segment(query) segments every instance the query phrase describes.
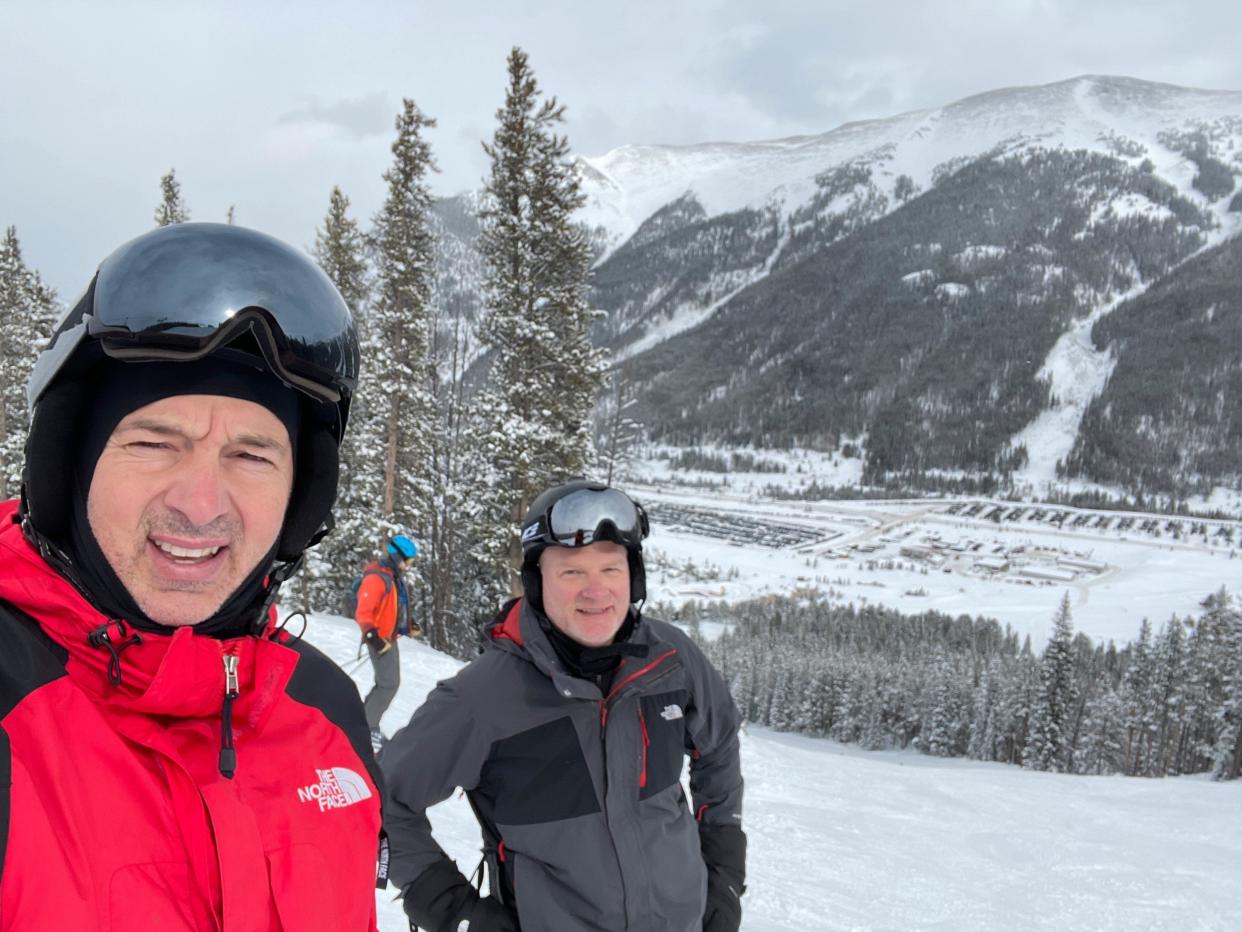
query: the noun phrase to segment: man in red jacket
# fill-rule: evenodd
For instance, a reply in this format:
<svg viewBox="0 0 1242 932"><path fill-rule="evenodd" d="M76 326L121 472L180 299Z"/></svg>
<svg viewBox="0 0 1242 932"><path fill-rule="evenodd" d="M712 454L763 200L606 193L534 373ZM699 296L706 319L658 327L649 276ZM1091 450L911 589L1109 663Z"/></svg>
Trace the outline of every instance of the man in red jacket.
<svg viewBox="0 0 1242 932"><path fill-rule="evenodd" d="M359 697L351 681L324 656L275 625L275 593L329 524L337 480L337 453L357 375L358 349L350 313L330 281L304 255L269 237L233 226L182 223L141 236L109 255L38 361L28 387L32 413L20 502L0 503L0 930L374 930L383 797Z"/></svg>

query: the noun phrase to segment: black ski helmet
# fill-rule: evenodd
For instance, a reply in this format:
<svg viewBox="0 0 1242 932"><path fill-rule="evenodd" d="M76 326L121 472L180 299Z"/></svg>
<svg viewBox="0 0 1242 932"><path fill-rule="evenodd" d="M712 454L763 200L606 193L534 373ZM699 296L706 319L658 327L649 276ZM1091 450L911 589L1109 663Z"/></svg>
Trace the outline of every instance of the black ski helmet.
<svg viewBox="0 0 1242 932"><path fill-rule="evenodd" d="M103 364L193 361L219 354L263 370L300 395L302 411L293 488L275 553L277 560L292 564L330 525L338 478L339 450L360 365L357 337L350 311L329 278L307 255L266 234L229 224L186 223L159 228L121 245L103 261L85 292L59 324L38 359L27 386L31 417L23 476L21 514L26 535L47 557L49 542L59 548L67 538L72 460L63 453L73 445L84 405L85 380Z"/></svg>
<svg viewBox="0 0 1242 932"><path fill-rule="evenodd" d="M619 490L602 483L579 479L546 490L533 500L521 525L521 543L523 554L521 573L524 592L534 605L542 609L542 593L539 557L549 546L580 547L599 541L609 541L625 547L630 571L630 604L644 601L646 597L645 570L642 554L642 542L650 533L648 517L641 505Z"/></svg>

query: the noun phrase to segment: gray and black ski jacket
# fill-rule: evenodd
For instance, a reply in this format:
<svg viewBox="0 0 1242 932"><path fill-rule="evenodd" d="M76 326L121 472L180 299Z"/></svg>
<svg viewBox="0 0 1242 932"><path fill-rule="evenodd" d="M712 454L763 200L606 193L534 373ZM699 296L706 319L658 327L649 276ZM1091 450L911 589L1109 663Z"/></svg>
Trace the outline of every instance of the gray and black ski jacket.
<svg viewBox="0 0 1242 932"><path fill-rule="evenodd" d="M739 716L722 678L683 631L662 622L642 619L629 642L648 646L647 657L623 659L606 697L593 682L566 673L533 612L522 600L491 630L488 649L451 679L440 682L410 721L389 743L381 761L390 793L385 822L391 845L390 877L404 890L447 857L433 838L425 811L461 787L466 791L482 826L493 895L500 895L516 913L524 932L587 930L642 932L696 932L701 929L708 873L700 850L700 828L727 827L740 833L743 787L739 761ZM690 755L691 811L680 781L684 758Z"/></svg>

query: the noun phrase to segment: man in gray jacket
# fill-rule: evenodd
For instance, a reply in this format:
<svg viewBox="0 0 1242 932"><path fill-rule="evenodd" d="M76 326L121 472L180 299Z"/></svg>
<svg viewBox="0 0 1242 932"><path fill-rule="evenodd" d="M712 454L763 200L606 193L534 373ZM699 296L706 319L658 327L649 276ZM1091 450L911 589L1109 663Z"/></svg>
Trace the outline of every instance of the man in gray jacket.
<svg viewBox="0 0 1242 932"><path fill-rule="evenodd" d="M434 690L406 727L393 736L381 761L390 790L385 822L391 845L390 877L400 886L412 925L431 930L554 932L736 932L740 925L746 842L741 826L742 783L737 732L741 721L723 680L692 640L674 626L640 616L646 588L641 545L649 530L645 512L624 493L600 484L577 481L547 491L535 500L522 526L524 598L509 603L489 626L484 653ZM481 898L432 837L425 809L449 797L458 786L465 790L481 826L491 894ZM685 754L690 756L691 809L680 781Z"/></svg>

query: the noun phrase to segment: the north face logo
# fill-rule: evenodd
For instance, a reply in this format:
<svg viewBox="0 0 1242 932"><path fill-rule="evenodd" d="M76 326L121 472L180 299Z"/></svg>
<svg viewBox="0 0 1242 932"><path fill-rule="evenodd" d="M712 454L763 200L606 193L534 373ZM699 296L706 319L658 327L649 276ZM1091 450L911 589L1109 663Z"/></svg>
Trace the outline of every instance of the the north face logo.
<svg viewBox="0 0 1242 932"><path fill-rule="evenodd" d="M683 711L681 707L675 704L670 704L663 709L660 714L663 719L667 721L672 721L683 718Z"/></svg>
<svg viewBox="0 0 1242 932"><path fill-rule="evenodd" d="M318 804L320 811L342 808L371 798L372 793L364 778L352 770L341 767L324 769L315 769L319 782L298 789L298 799L304 803L313 801Z"/></svg>

